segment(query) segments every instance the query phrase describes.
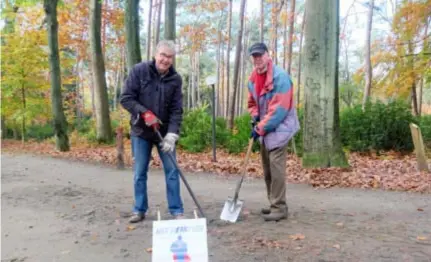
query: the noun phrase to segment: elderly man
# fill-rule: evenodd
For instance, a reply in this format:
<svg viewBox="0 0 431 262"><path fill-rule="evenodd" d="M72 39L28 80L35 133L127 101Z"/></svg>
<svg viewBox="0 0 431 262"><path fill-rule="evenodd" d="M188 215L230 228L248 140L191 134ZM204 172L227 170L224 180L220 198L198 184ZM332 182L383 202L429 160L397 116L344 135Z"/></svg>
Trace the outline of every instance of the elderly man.
<svg viewBox="0 0 431 262"><path fill-rule="evenodd" d="M270 203L270 207L260 210L265 221L276 221L287 218L288 209L286 201L286 162L287 146L289 141L299 129L299 123L293 97L293 84L288 74L281 68L273 63L268 53L267 46L263 43L255 43L248 49L253 63L254 69L250 77L248 87L248 110L254 120L251 136L255 139L259 139L261 146L261 156L268 199Z"/></svg>
<svg viewBox="0 0 431 262"><path fill-rule="evenodd" d="M182 103L182 79L173 66L175 51L175 44L171 41L162 41L157 44L155 57L153 60L136 64L130 71L124 85L120 100L121 105L131 114L131 140L134 159L134 193L135 201L132 216L128 222L135 223L143 220L148 209L147 186L147 174L153 146L156 146L163 165L165 176L169 211L173 217L178 219L183 218L183 205L180 193L180 187L179 172L167 154L172 154L176 162L175 147L177 139L178 141L183 112ZM159 141L154 129L158 129L163 137L163 141Z"/></svg>

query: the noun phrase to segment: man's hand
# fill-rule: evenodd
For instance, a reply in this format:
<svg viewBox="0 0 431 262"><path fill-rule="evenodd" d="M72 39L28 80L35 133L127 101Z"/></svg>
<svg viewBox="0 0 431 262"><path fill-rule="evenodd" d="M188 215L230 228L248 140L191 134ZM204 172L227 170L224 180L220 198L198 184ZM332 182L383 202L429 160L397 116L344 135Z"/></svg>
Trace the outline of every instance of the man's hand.
<svg viewBox="0 0 431 262"><path fill-rule="evenodd" d="M161 121L149 110L148 110L141 114L141 116L144 120L146 125L153 128L159 129L160 127Z"/></svg>
<svg viewBox="0 0 431 262"><path fill-rule="evenodd" d="M179 137L177 134L173 133L167 133L167 134L164 138L161 144L161 150L164 152L173 152L173 151L175 147L175 143L178 139Z"/></svg>
<svg viewBox="0 0 431 262"><path fill-rule="evenodd" d="M255 128L255 127L258 123L260 121L260 117L259 116L256 116L252 117L251 123L252 129Z"/></svg>
<svg viewBox="0 0 431 262"><path fill-rule="evenodd" d="M258 139L260 135L257 133L256 128L257 127L253 127L252 131L251 132L250 138L253 138L255 142L257 139Z"/></svg>

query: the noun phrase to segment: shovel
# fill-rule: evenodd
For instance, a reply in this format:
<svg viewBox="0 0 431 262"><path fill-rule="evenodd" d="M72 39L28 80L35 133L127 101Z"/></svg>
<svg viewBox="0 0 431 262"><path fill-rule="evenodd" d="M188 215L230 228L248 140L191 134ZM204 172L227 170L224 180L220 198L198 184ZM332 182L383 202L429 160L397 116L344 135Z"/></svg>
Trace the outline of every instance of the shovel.
<svg viewBox="0 0 431 262"><path fill-rule="evenodd" d="M198 209L201 216L201 217L206 218L206 216L196 198L192 190L185 177L179 168L172 154L168 153L167 153L173 165L175 165L175 166L178 171L181 178L189 193ZM160 141L163 141L163 138L157 128L153 128L156 133Z"/></svg>
<svg viewBox="0 0 431 262"><path fill-rule="evenodd" d="M235 192L233 199L230 197L227 198L229 199L225 202L224 207L220 216L220 219L223 220L228 221L233 223L237 221L239 215L243 205L243 201L242 200L238 200L239 191L246 173L248 164L249 157L251 152L254 140L253 138L250 138L248 145L247 153L246 153L244 165L243 174L241 178L238 182L236 187Z"/></svg>

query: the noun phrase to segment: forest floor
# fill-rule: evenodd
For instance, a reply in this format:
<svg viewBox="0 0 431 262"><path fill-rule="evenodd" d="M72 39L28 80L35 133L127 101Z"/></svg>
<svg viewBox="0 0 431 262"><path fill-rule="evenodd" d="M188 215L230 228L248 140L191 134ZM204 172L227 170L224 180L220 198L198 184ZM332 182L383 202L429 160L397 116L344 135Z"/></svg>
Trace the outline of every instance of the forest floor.
<svg viewBox="0 0 431 262"><path fill-rule="evenodd" d="M380 189L394 191L401 191L425 193L431 193L431 173L418 172L415 154L402 154L392 151L390 152L360 154L356 153L346 153L350 166L349 168L322 168L306 169L301 167L301 159L293 154L289 154L286 160L286 182L291 183L307 184L317 188L323 188L338 187L347 188ZM90 144L81 138L71 137L71 150L67 152L59 152L55 150L52 142L46 141L40 143L29 141L24 144L16 140L2 140L2 151L12 153L28 153L99 164L115 167L117 154L115 145L100 145ZM238 154L229 154L225 151L217 149L217 162L212 162L212 149L199 153L189 153L179 149L177 155L179 167L185 172L210 173L225 177L235 177L239 174L242 174L245 152ZM263 173L261 165L260 154L256 152L251 154L247 170L248 177L261 178ZM124 146L124 161L126 167L131 168L132 164L130 141L125 139ZM153 147L153 154L154 160L150 162L152 168L161 168L161 162L156 151Z"/></svg>
<svg viewBox="0 0 431 262"><path fill-rule="evenodd" d="M220 221L219 216L226 198L232 195L238 177L217 175L209 172L185 172L189 182L206 213L208 221L208 243L209 261L236 261L240 262L261 261L271 262L280 261L431 261L431 196L426 193L385 191L381 189L345 188L321 188L301 183L288 183L289 219L278 222L264 222L258 213L259 209L267 204L263 180L257 176L247 177L241 190L240 197L245 203L239 220L233 224ZM118 170L104 163L87 163L71 158L56 158L21 152L2 145L2 246L1 261L151 261L152 233L152 221L156 220L155 206L162 207L162 219L169 219L166 209L164 174L156 167L151 169L148 182L150 211L146 220L133 226L127 223L133 201L133 173L131 169ZM182 189L187 218L193 218L193 202L183 186Z"/></svg>

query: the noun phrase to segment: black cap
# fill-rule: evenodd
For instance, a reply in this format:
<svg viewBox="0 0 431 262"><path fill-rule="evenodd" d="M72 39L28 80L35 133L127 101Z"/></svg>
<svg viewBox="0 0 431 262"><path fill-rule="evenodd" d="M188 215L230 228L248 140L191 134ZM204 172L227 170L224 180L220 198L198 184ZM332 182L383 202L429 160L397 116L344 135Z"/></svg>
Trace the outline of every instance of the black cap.
<svg viewBox="0 0 431 262"><path fill-rule="evenodd" d="M268 51L268 50L267 46L263 43L254 43L249 49L249 55L259 54L261 55Z"/></svg>

